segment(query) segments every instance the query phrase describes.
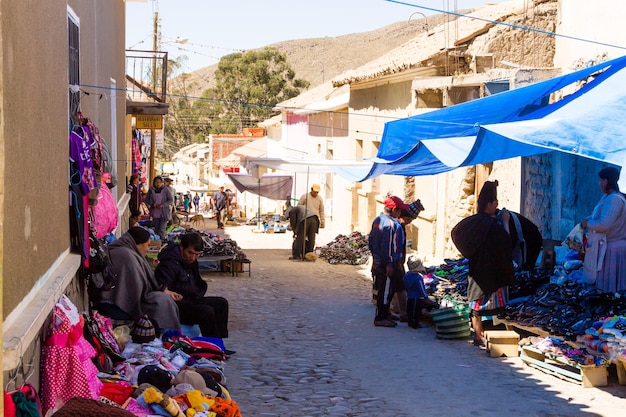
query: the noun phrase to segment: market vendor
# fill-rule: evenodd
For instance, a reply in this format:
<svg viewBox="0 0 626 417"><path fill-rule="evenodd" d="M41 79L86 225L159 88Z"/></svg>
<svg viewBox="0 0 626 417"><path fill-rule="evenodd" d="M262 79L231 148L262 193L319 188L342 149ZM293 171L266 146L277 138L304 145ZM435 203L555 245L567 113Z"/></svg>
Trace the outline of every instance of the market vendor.
<svg viewBox="0 0 626 417"><path fill-rule="evenodd" d="M478 346L485 346L482 322L482 316L488 316L495 315L503 311L508 301L508 286L515 284L514 266L512 256L512 242L509 232L509 226L510 214L504 208L500 213L501 223L496 215L498 203L497 196L497 181L486 181L479 194L478 201L478 213L462 220L452 229L451 234L452 239L459 251L469 261L468 292L469 307L472 313L472 324L474 331L474 344Z"/></svg>
<svg viewBox="0 0 626 417"><path fill-rule="evenodd" d="M606 167L599 171L599 187L603 194L590 216L582 220L581 225L584 229L588 229L584 263L584 274L588 282L595 282L596 287L602 291L611 293L626 290L626 199L619 189L618 182L620 173L615 167Z"/></svg>
<svg viewBox="0 0 626 417"><path fill-rule="evenodd" d="M100 294L101 299L100 304L95 308L103 315L120 320L131 320L135 321L147 314L149 318L156 322L161 330L171 329L175 330L180 329L178 308L174 300L181 296L166 289L162 291L154 276L153 272L145 257L147 253L150 237L150 232L142 227L132 227L118 239L108 245L111 264L111 272L115 277L115 284L110 290L104 291Z"/></svg>
<svg viewBox="0 0 626 417"><path fill-rule="evenodd" d="M171 243L164 247L158 255L159 262L155 271L156 278L160 285L181 295L176 301L180 314L181 323L189 325L198 325L203 336L207 337L228 338L228 326L229 304L225 298L216 296L205 296L208 286L200 274L198 259L202 254L204 249L204 243L201 235L196 232L188 232L180 237L180 243Z"/></svg>

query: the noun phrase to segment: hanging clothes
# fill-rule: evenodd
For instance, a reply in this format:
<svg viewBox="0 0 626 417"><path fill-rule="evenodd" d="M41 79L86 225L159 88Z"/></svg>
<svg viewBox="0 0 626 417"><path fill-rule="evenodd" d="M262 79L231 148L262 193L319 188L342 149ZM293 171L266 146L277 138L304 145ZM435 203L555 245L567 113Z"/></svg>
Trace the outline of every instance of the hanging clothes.
<svg viewBox="0 0 626 417"><path fill-rule="evenodd" d="M103 385L97 377L98 371L91 359L97 354L94 349L83 337L83 318L70 300L63 294L53 309L52 331L42 348L41 363L42 374L41 379L41 398L44 415L50 410L55 409L74 397L97 399Z"/></svg>

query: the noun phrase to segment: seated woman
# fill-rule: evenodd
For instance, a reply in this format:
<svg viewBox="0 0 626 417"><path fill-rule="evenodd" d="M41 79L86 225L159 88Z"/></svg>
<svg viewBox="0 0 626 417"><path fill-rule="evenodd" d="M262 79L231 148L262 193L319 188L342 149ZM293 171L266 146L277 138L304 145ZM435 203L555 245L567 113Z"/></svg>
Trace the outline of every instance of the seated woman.
<svg viewBox="0 0 626 417"><path fill-rule="evenodd" d="M181 236L179 244L170 244L163 248L158 256L159 262L155 271L157 281L166 288L180 294L181 298L176 300L180 313L180 323L191 325L198 324L203 336L207 337L228 338L228 322L229 304L225 298L217 296L205 296L207 289L207 284L200 275L199 266L197 259L203 252L204 243L200 234L196 232L189 232Z"/></svg>
<svg viewBox="0 0 626 417"><path fill-rule="evenodd" d="M111 289L102 292L100 302L95 308L103 315L119 320L131 320L135 321L147 314L150 319L158 325L159 329L180 329L179 312L175 301L182 298L180 295L159 286L145 257L147 253L150 237L150 233L142 227L132 227L117 240L109 244L110 268L115 277L115 285Z"/></svg>

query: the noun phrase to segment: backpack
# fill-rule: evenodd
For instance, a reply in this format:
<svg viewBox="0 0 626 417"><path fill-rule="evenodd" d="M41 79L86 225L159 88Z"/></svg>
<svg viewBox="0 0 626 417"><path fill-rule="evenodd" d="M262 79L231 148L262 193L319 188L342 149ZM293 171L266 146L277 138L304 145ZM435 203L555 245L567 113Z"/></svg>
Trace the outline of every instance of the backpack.
<svg viewBox="0 0 626 417"><path fill-rule="evenodd" d="M104 336L103 329L108 330L99 321L97 317L91 316L83 313L84 322L83 331L84 337L94 348L96 352L96 356L91 359L98 370L102 372L110 373L113 371L115 364L126 360L119 352L119 347L111 338Z"/></svg>

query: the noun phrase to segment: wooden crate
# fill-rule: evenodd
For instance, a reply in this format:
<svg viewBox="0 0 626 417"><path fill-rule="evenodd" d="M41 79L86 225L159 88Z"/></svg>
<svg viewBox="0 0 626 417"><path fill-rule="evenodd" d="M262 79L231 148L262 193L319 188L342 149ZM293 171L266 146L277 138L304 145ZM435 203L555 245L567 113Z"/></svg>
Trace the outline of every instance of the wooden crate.
<svg viewBox="0 0 626 417"><path fill-rule="evenodd" d="M544 353L533 347L525 345L522 349L521 359L529 365L560 378L572 382L580 384L584 387L598 387L607 386L608 366L586 366L577 364L573 364L565 358Z"/></svg>

